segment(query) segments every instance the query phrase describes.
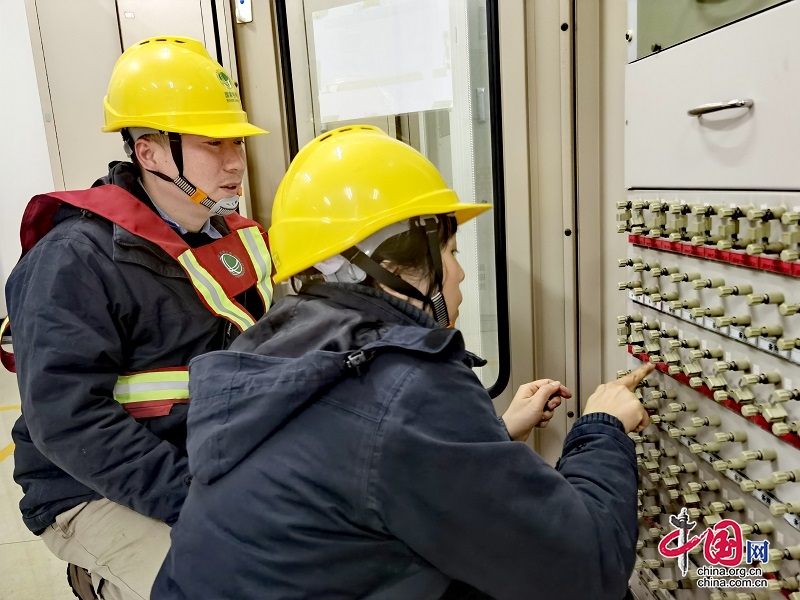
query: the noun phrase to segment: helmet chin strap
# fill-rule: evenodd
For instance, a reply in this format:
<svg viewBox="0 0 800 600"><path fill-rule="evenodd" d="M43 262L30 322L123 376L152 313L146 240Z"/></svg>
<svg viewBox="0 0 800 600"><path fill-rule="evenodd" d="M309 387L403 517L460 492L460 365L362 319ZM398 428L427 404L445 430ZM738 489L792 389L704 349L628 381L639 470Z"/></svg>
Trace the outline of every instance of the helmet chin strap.
<svg viewBox="0 0 800 600"><path fill-rule="evenodd" d="M423 220L428 244L428 249L434 265L435 283L436 292L426 296L418 289L400 277L386 269L355 246L341 252L342 256L365 272L377 281L395 291L420 301L426 306L431 308L435 319L443 328L452 327L444 297L442 293L443 270L437 223L435 218L430 217Z"/></svg>
<svg viewBox="0 0 800 600"><path fill-rule="evenodd" d="M451 323L446 305L445 299L442 293L443 285L443 269L437 222L435 218L426 218L424 221L429 250L430 255L434 265L435 282L437 291L430 297L431 304L435 318L443 328L452 327L454 323Z"/></svg>
<svg viewBox="0 0 800 600"><path fill-rule="evenodd" d="M214 201L203 191L195 186L183 176L183 159L181 141L181 134L166 131L169 139L171 153L178 170L178 175L174 179L160 172L147 169L146 170L161 179L172 183L190 197L192 201L209 209L210 215L217 215L224 216L229 215L237 210L242 190L240 186L236 196ZM126 142L132 150L134 143L129 132L123 130L127 135Z"/></svg>

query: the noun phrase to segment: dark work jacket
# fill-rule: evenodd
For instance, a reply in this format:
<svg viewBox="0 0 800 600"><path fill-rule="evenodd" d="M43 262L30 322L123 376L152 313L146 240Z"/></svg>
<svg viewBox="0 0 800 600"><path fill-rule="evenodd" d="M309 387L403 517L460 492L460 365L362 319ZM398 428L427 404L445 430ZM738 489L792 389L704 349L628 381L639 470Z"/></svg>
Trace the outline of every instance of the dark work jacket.
<svg viewBox="0 0 800 600"><path fill-rule="evenodd" d="M63 204L56 215L54 228L26 254L10 275L6 291L23 413L12 429L15 462L14 479L25 491L20 506L25 524L36 534L54 522L56 515L83 502L105 497L152 518L174 524L187 493L190 478L185 449L187 404L176 404L167 416L135 421L112 396L119 374L182 365L201 353L225 348L238 330L206 310L180 265L157 246L93 214ZM138 171L129 163L112 163L108 176L95 183L119 185L152 208L152 204L138 182ZM196 247L206 235L189 234L186 241ZM229 232L222 218L211 221L222 234ZM257 303L246 301L256 317Z"/></svg>
<svg viewBox="0 0 800 600"><path fill-rule="evenodd" d="M556 470L523 443L511 441L487 394L470 367L460 331L440 328L425 313L384 293L358 286L322 284L280 301L261 321L241 335L228 350L198 357L190 364L189 461L194 480L178 522L172 529L172 546L153 588L152 599L378 599L419 600L439 598L456 579L498 599L620 600L634 565L637 533L637 469L633 444L615 417L599 413L581 417L568 435Z"/></svg>

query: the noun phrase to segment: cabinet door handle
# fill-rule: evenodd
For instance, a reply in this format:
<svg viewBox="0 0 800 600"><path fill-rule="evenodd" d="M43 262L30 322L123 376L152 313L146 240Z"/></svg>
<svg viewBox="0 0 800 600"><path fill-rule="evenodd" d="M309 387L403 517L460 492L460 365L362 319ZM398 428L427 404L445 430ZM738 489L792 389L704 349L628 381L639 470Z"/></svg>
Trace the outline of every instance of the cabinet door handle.
<svg viewBox="0 0 800 600"><path fill-rule="evenodd" d="M754 103L752 99L744 99L742 100L736 99L726 102L705 104L689 110L686 112L690 116L699 116L718 111L742 107L751 108Z"/></svg>

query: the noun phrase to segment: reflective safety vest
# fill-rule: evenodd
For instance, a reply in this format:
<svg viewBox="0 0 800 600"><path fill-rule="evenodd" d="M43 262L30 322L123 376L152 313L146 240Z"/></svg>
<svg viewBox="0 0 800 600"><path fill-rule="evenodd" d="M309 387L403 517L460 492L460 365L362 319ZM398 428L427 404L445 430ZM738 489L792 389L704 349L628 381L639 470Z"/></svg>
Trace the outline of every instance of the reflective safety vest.
<svg viewBox="0 0 800 600"><path fill-rule="evenodd" d="M200 248L192 248L156 213L130 193L116 185L104 185L87 190L51 193L34 197L28 205L23 216L21 232L22 257L52 228L54 216L62 203L89 211L158 246L177 261L185 272L202 302L211 313L227 320L242 331L253 325L255 320L242 304L236 301L236 296L253 287L257 290L266 312L272 301L272 264L265 231L259 224L234 213L224 218L231 233ZM112 395L133 417L142 418L167 415L173 404L188 402L188 368L185 364L169 368L120 374ZM9 370L15 372L14 355L0 348L0 361ZM0 326L0 336L10 327L7 317Z"/></svg>

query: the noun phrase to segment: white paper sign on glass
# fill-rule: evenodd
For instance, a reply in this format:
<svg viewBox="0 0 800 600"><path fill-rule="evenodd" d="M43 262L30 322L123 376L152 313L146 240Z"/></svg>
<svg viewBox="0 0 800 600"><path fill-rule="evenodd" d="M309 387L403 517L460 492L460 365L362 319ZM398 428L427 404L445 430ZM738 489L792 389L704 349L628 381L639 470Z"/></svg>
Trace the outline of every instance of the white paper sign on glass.
<svg viewBox="0 0 800 600"><path fill-rule="evenodd" d="M365 0L330 9L317 11L312 14L314 50L320 113L323 123L450 108L454 105L451 60L451 27L448 0Z"/></svg>

